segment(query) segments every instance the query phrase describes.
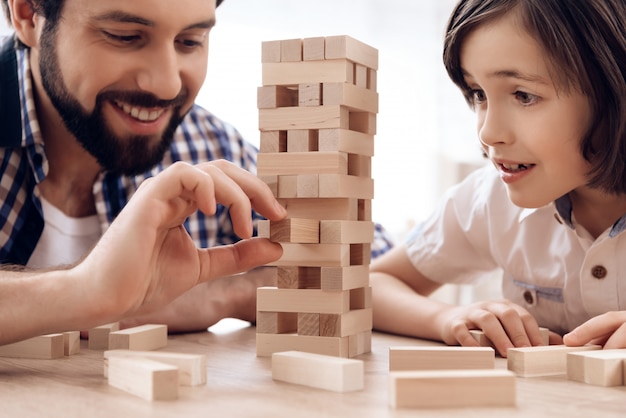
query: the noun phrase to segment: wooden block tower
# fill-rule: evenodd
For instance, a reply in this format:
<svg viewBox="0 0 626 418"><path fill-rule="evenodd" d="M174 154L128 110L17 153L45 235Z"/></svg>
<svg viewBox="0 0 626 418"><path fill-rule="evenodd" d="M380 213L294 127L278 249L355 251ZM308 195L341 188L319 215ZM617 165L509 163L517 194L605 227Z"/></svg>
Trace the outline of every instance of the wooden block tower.
<svg viewBox="0 0 626 418"><path fill-rule="evenodd" d="M257 296L257 356L268 356L275 352L293 350L343 357L353 357L370 351L372 323L371 292L369 277L370 249L374 234L371 209L374 188L371 171L378 107L377 80L378 50L348 36L333 36L264 42L262 46L262 86L258 88L259 128L261 132L258 174L272 189L275 195L288 210L288 218L279 222L264 221L259 226L259 235L281 243L284 253L276 263L277 287L259 288Z"/></svg>

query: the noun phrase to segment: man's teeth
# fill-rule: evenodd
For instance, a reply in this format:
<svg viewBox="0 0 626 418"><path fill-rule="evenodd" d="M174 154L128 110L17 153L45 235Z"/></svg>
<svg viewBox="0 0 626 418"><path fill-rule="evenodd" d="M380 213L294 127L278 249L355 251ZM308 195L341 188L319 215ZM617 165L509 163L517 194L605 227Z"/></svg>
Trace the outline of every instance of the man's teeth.
<svg viewBox="0 0 626 418"><path fill-rule="evenodd" d="M118 107L120 107L124 112L133 117L143 122L151 122L156 120L162 115L165 109L153 110L131 106L127 104L117 102Z"/></svg>
<svg viewBox="0 0 626 418"><path fill-rule="evenodd" d="M516 171L521 171L526 169L529 167L525 164L505 164L503 163L502 165L506 170L515 172Z"/></svg>

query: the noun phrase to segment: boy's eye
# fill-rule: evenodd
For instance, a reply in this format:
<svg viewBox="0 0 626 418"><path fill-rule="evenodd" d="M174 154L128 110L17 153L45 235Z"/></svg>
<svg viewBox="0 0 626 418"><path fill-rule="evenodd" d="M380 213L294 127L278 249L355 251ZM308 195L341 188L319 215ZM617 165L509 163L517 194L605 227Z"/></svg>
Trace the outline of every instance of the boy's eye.
<svg viewBox="0 0 626 418"><path fill-rule="evenodd" d="M532 94L521 91L516 91L514 94L516 98L521 104L526 105L531 105L537 102L538 101L538 97Z"/></svg>
<svg viewBox="0 0 626 418"><path fill-rule="evenodd" d="M481 103L485 101L486 101L486 96L484 92L484 91L477 89L470 91L470 97L474 103Z"/></svg>

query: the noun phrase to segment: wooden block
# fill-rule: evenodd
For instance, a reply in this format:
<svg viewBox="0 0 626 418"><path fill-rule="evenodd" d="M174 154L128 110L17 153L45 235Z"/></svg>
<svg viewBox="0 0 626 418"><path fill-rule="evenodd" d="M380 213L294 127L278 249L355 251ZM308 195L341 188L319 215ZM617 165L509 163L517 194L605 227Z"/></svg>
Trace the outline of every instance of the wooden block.
<svg viewBox="0 0 626 418"><path fill-rule="evenodd" d="M257 311L274 312L318 313L331 313L340 314L350 311L350 299L349 291L337 291L331 292L314 289L280 289L273 287L259 287L257 290Z"/></svg>
<svg viewBox="0 0 626 418"><path fill-rule="evenodd" d="M360 199L358 202L358 218L359 220L368 221L372 221L372 203L371 199Z"/></svg>
<svg viewBox="0 0 626 418"><path fill-rule="evenodd" d="M281 57L281 41L266 41L262 43L262 63L280 63Z"/></svg>
<svg viewBox="0 0 626 418"><path fill-rule="evenodd" d="M109 346L111 350L116 349L143 350L153 350L167 346L167 326L158 324L147 324L118 331L111 332L109 336Z"/></svg>
<svg viewBox="0 0 626 418"><path fill-rule="evenodd" d="M303 41L303 61L320 61L325 59L325 37L314 37L312 38L305 38Z"/></svg>
<svg viewBox="0 0 626 418"><path fill-rule="evenodd" d="M369 286L369 266L365 265L354 265L356 266L338 267L325 267L321 268L321 289L326 290L347 290Z"/></svg>
<svg viewBox="0 0 626 418"><path fill-rule="evenodd" d="M293 89L286 86L262 86L257 88L257 107L260 109L267 109L285 107L298 106L298 90Z"/></svg>
<svg viewBox="0 0 626 418"><path fill-rule="evenodd" d="M207 378L207 360L205 355L156 351L113 350L108 350L104 352L104 376L108 378L108 369L109 359L113 357L134 358L143 358L171 365L177 367L179 371L178 380L180 385L187 386L196 386L206 384Z"/></svg>
<svg viewBox="0 0 626 418"><path fill-rule="evenodd" d="M368 68L365 66L360 64L356 64L355 67L355 73L354 82L355 86L362 88L367 89L368 83Z"/></svg>
<svg viewBox="0 0 626 418"><path fill-rule="evenodd" d="M320 243L327 244L358 243L372 243L374 236L374 223L369 221L347 221L321 220L319 225L320 239Z"/></svg>
<svg viewBox="0 0 626 418"><path fill-rule="evenodd" d="M378 113L378 101L379 103L378 93L355 85L344 83L323 83L323 101L324 105L343 105L352 110L373 113Z"/></svg>
<svg viewBox="0 0 626 418"><path fill-rule="evenodd" d="M17 342L0 346L0 357L35 359L56 359L64 356L64 338L63 334L48 334L31 338Z"/></svg>
<svg viewBox="0 0 626 418"><path fill-rule="evenodd" d="M373 69L369 68L368 71L368 84L367 88L373 91L377 91L377 71Z"/></svg>
<svg viewBox="0 0 626 418"><path fill-rule="evenodd" d="M626 372L624 365L626 358L626 349L611 349L607 350L598 350L567 353L566 359L568 379L590 384L601 386L622 386L625 382L624 376Z"/></svg>
<svg viewBox="0 0 626 418"><path fill-rule="evenodd" d="M372 331L370 330L357 334L348 336L348 357L351 358L367 353L371 352L372 340Z"/></svg>
<svg viewBox="0 0 626 418"><path fill-rule="evenodd" d="M362 360L348 359L297 351L289 351L272 354L272 378L275 380L338 392L348 392L362 390L364 386L364 366Z"/></svg>
<svg viewBox="0 0 626 418"><path fill-rule="evenodd" d="M278 180L277 183L277 197L284 199L298 198L298 175L282 175L280 176L276 176ZM293 216L296 217L301 217L299 216Z"/></svg>
<svg viewBox="0 0 626 418"><path fill-rule="evenodd" d="M270 221L268 220L263 219L257 221L257 236L263 238L270 238Z"/></svg>
<svg viewBox="0 0 626 418"><path fill-rule="evenodd" d="M318 151L318 130L313 130L308 129L304 130L291 130L287 131L287 152L305 152Z"/></svg>
<svg viewBox="0 0 626 418"><path fill-rule="evenodd" d="M256 333L256 348L258 357L267 357L272 355L273 353L278 352L294 350L346 358L349 357L349 337L333 337L303 336L295 334L272 334Z"/></svg>
<svg viewBox="0 0 626 418"><path fill-rule="evenodd" d="M329 82L352 83L354 75L354 66L350 61L343 59L336 60L312 61L293 62L269 63L262 63L262 85L297 85L303 83L320 83Z"/></svg>
<svg viewBox="0 0 626 418"><path fill-rule="evenodd" d="M300 129L315 129L334 128L351 129L352 123L352 117L348 108L343 106L319 106L315 107L287 107L271 109L259 109L259 130L266 131ZM364 132L365 122L355 122L354 125L357 131Z"/></svg>
<svg viewBox="0 0 626 418"><path fill-rule="evenodd" d="M290 39L281 41L281 62L295 62L302 61L302 39Z"/></svg>
<svg viewBox="0 0 626 418"><path fill-rule="evenodd" d="M179 371L177 367L167 364L144 358L130 358L113 356L108 359L108 383L112 386L147 400L172 400L178 398L178 387Z"/></svg>
<svg viewBox="0 0 626 418"><path fill-rule="evenodd" d="M271 191L274 196L274 197L278 198L279 194L279 180L278 176L272 175L268 176L259 176L260 179L267 184Z"/></svg>
<svg viewBox="0 0 626 418"><path fill-rule="evenodd" d="M489 347L472 347L450 346L444 347L422 346L406 346L402 347L389 347L389 371L421 370L470 369L493 369L495 365L495 351Z"/></svg>
<svg viewBox="0 0 626 418"><path fill-rule="evenodd" d="M88 341L88 348L94 350L105 350L109 348L109 333L119 330L119 323L115 323L107 324L93 328L89 330Z"/></svg>
<svg viewBox="0 0 626 418"><path fill-rule="evenodd" d="M300 83L298 90L298 106L318 106L322 105L322 83Z"/></svg>
<svg viewBox="0 0 626 418"><path fill-rule="evenodd" d="M374 156L374 136L344 129L320 129L318 132L318 147L319 151L339 151L357 155Z"/></svg>
<svg viewBox="0 0 626 418"><path fill-rule="evenodd" d="M256 330L258 333L273 334L296 333L298 328L298 314L290 312L266 312L258 311L256 319Z"/></svg>
<svg viewBox="0 0 626 418"><path fill-rule="evenodd" d="M309 244L287 243L280 243L283 249L283 253L279 260L271 263L269 265L282 266L291 266L298 265L308 267L341 267L351 265L350 244Z"/></svg>
<svg viewBox="0 0 626 418"><path fill-rule="evenodd" d="M63 332L64 344L64 356L68 356L76 354L80 351L80 331L73 331L69 332Z"/></svg>
<svg viewBox="0 0 626 418"><path fill-rule="evenodd" d="M305 174L301 175L296 175L296 198L315 198L319 197L319 174Z"/></svg>
<svg viewBox="0 0 626 418"><path fill-rule="evenodd" d="M358 288L350 290L350 310L361 309L368 309L372 308L372 289L370 285L366 287Z"/></svg>
<svg viewBox="0 0 626 418"><path fill-rule="evenodd" d="M287 289L321 289L321 268L319 267L283 266L285 267L277 267L277 287ZM326 289L329 290L344 290L342 289Z"/></svg>
<svg viewBox="0 0 626 418"><path fill-rule="evenodd" d="M275 242L300 243L319 243L320 237L320 222L314 219L288 218L278 221L270 221L270 239Z"/></svg>
<svg viewBox="0 0 626 418"><path fill-rule="evenodd" d="M373 326L372 313L372 308L366 309L355 309L343 314L319 314L319 335L329 337L342 337L359 334L367 331L371 331Z"/></svg>
<svg viewBox="0 0 626 418"><path fill-rule="evenodd" d="M298 335L319 336L320 334L320 313L297 313L298 321L297 331Z"/></svg>
<svg viewBox="0 0 626 418"><path fill-rule="evenodd" d="M366 66L375 70L378 70L378 50L349 36L342 35L340 36L336 36L326 37L325 54L326 59L347 59Z"/></svg>
<svg viewBox="0 0 626 418"><path fill-rule="evenodd" d="M264 131L260 133L260 153L270 153L287 152L287 131Z"/></svg>
<svg viewBox="0 0 626 418"><path fill-rule="evenodd" d="M310 218L322 220L326 219L337 220L363 220L359 218L359 200L355 198L327 198L323 199L309 198L279 198L279 202L286 208L290 216L301 218Z"/></svg>
<svg viewBox="0 0 626 418"><path fill-rule="evenodd" d="M474 339L478 342L480 346L490 347L494 347L494 346L490 339L487 338L482 330L470 330L470 333ZM549 329L540 327L539 330L542 336L543 342L543 346L549 345Z"/></svg>
<svg viewBox="0 0 626 418"><path fill-rule="evenodd" d="M373 135L375 135L377 130L376 115L377 114L365 112L355 112L349 112L349 129L363 133Z"/></svg>
<svg viewBox="0 0 626 418"><path fill-rule="evenodd" d="M516 405L515 376L511 371L492 369L480 370L454 370L400 371L390 372L389 387L390 406L394 408L473 407L512 406Z"/></svg>
<svg viewBox="0 0 626 418"><path fill-rule="evenodd" d="M563 345L512 348L507 351L507 365L508 369L514 372L519 376L524 377L546 376L564 374L567 372L567 353L579 351L598 350L602 347L598 345L587 345L579 347L571 347Z"/></svg>
<svg viewBox="0 0 626 418"><path fill-rule="evenodd" d="M320 175L319 192L319 196L325 198L335 198L339 197L363 199L373 199L374 195L374 184L373 179L366 177L359 177L340 174L328 174L324 173Z"/></svg>
<svg viewBox="0 0 626 418"><path fill-rule="evenodd" d="M348 175L356 176L361 177L372 177L372 170L371 157L367 156L363 156L354 154L348 154Z"/></svg>
<svg viewBox="0 0 626 418"><path fill-rule="evenodd" d="M287 153L259 153L257 159L257 173L259 176L278 175L290 175L313 174L327 173L332 174L347 174L348 170L348 161L347 154L340 152L289 152Z"/></svg>

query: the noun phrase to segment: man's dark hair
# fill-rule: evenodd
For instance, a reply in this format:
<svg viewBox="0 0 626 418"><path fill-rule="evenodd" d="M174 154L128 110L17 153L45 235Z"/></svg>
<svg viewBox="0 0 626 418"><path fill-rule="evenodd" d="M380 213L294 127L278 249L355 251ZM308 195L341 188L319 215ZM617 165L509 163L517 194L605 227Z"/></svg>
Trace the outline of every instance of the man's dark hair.
<svg viewBox="0 0 626 418"><path fill-rule="evenodd" d="M589 175L589 185L613 193L626 193L626 1L620 0L460 0L449 20L445 37L443 58L446 69L453 82L462 90L467 101L472 104L471 90L466 83L461 66L460 55L463 42L473 30L508 13L514 13L523 27L540 45L547 57L552 79L558 91L566 93L572 89L579 91L589 99L593 114L590 129L581 142L581 154L592 166Z"/></svg>

